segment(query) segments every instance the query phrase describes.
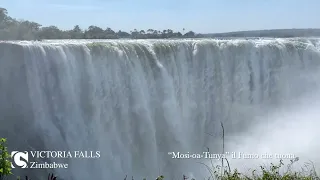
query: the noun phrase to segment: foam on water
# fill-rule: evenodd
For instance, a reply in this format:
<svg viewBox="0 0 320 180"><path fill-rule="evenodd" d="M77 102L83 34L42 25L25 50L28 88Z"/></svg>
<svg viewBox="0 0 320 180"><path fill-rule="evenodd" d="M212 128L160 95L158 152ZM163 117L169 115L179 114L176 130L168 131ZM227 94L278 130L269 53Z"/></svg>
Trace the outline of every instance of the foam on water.
<svg viewBox="0 0 320 180"><path fill-rule="evenodd" d="M160 174L172 179L179 178L184 174L193 175L198 179L208 175L204 167L195 162L208 162L204 159L195 159L179 160L170 158L168 152L175 151L195 153L202 153L208 147L216 153L221 152L220 121L224 122L226 133L226 147L227 151L261 153L292 153L302 158L318 161L319 144L316 140L319 136L317 132L319 76L320 52L318 39L289 39L211 40L129 40L95 41L81 40L30 42L0 42L0 136L8 137L10 150L86 150L101 151L101 159L87 160L63 159L70 164L68 170L54 170L65 179L118 179L127 176L154 178ZM231 166L238 167L244 163L251 167L256 163L246 160L231 160ZM36 175L45 174L44 170L28 170ZM208 133L219 136L211 137Z"/></svg>

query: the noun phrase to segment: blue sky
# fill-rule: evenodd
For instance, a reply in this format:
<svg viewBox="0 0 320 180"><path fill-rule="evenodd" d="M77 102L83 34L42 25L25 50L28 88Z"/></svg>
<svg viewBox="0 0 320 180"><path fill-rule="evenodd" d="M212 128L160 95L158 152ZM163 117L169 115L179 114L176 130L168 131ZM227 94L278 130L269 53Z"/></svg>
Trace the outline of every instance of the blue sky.
<svg viewBox="0 0 320 180"><path fill-rule="evenodd" d="M55 25L62 29L68 29L77 24L86 29L89 25L96 25L104 28L109 27L115 30L122 30L129 31L135 29L147 29L151 28L160 30L165 29L170 29L182 31L183 28L200 33L208 33L223 32L243 30L269 29L288 28L320 28L320 18L319 12L320 4L320 0L156 0L158 1L150 0L2 0L0 6L7 9L10 16L19 19L31 20L46 26L51 25Z"/></svg>

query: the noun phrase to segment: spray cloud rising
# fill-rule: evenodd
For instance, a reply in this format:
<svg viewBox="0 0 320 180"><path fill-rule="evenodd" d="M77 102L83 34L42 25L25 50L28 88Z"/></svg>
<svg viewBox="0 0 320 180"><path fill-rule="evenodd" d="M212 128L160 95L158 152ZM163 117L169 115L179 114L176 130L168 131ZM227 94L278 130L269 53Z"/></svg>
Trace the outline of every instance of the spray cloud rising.
<svg viewBox="0 0 320 180"><path fill-rule="evenodd" d="M167 152L179 152L202 153L208 147L215 153L221 152L221 132L220 121L224 122L225 130L226 152L267 153L292 153L300 157L317 161L316 153L319 148L317 129L319 116L318 106L320 52L318 39L290 39L204 40L120 40L92 42L84 41L2 42L0 46L0 135L8 138L11 149L26 150L76 150L101 151L101 158L93 160L63 159L69 163L69 169L56 169L59 176L68 179L122 179L126 174L138 178L153 178L161 173L166 177L179 178L184 174L193 175L200 179L208 175L204 167L197 163L206 159L172 159ZM230 162L232 167L240 167L245 163L249 168L252 164L263 162L259 158L256 163L251 160L235 159ZM33 173L44 173L34 169Z"/></svg>

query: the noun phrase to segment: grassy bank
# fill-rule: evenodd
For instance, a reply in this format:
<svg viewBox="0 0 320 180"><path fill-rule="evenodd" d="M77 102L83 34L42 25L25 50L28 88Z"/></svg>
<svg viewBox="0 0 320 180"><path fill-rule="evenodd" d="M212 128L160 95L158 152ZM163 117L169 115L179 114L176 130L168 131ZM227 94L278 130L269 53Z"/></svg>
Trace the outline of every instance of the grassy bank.
<svg viewBox="0 0 320 180"><path fill-rule="evenodd" d="M265 167L261 166L249 174L245 174L240 172L236 169L232 170L227 159L222 159L221 166L210 168L207 164L202 164L207 168L211 175L207 180L320 180L319 176L317 174L313 165L311 164L306 164L299 172L293 171L292 166L295 163L300 159L297 158L290 161L290 163L285 166L282 160L276 165L271 163L270 167ZM21 178L18 177L11 172L11 158L6 146L6 139L2 138L0 140L0 180L6 179L10 176L15 176L19 179ZM58 180L60 179L52 174L48 174L48 180ZM180 180L197 180L182 175ZM155 180L166 180L165 176L160 176ZM130 178L126 176L124 180L134 179L134 177ZM26 175L24 180L30 180ZM228 166L222 166L225 162Z"/></svg>

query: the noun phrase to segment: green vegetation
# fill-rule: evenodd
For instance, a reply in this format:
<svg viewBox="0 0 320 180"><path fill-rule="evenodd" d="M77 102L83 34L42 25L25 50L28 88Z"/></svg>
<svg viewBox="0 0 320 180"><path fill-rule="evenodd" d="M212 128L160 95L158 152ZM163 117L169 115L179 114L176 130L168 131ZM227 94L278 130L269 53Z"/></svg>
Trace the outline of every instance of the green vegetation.
<svg viewBox="0 0 320 180"><path fill-rule="evenodd" d="M139 30L135 29L129 33L128 32L120 31L116 32L110 28L103 29L93 25L89 26L87 29L83 30L77 25L71 30L61 30L55 26L43 27L39 24L35 22L21 20L17 20L9 16L7 10L3 8L0 8L0 40L30 40L53 39L118 39L122 38L141 39L154 38L152 39L167 38L194 38L203 37L205 36L191 31L184 33L185 29L182 29L183 33L179 32L174 32L169 29L160 31L152 29L144 30ZM320 179L312 165L308 164L299 172L292 171L292 165L299 160L297 159L292 160L283 174L281 171L284 166L282 161L277 165L271 164L271 167L261 167L255 170L254 169L250 175L238 172L237 168L232 171L227 159L222 159L221 166L211 167L205 164L201 164L207 168L211 175L208 179L231 180L309 180ZM251 36L278 37L292 37L299 36L320 35L320 30L314 29L304 30L281 30L249 31L226 33L208 35L205 37L247 37ZM11 158L6 146L6 139L2 138L0 140L0 180L3 180L7 177L13 175L11 171ZM97 48L102 48L107 45L96 43L92 43L87 46L92 49ZM55 176L49 174L48 179L51 180L56 180ZM156 180L165 180L165 177L160 176ZM223 131L223 142L224 140L224 126L221 124ZM182 176L182 179L189 179L185 176ZM223 166L225 161L228 166ZM223 153L224 149L224 141L223 144Z"/></svg>
<svg viewBox="0 0 320 180"><path fill-rule="evenodd" d="M0 180L6 179L5 178L5 177L12 174L11 171L11 165L10 156L5 145L6 141L6 139L2 138L0 138Z"/></svg>
<svg viewBox="0 0 320 180"><path fill-rule="evenodd" d="M312 163L305 165L300 172L293 171L292 165L300 159L298 158L292 159L284 170L284 164L282 160L279 161L281 162L277 165L271 163L271 167L266 167L260 166L260 168L252 171L250 175L238 172L237 168L232 171L227 159L223 158L221 162L221 166L211 167L211 169L208 165L201 163L203 165L207 168L211 175L207 180L320 180L320 177L318 176ZM1 138L0 143L0 180L4 180L8 176L12 175L11 170L11 160L5 144L6 140L7 139ZM56 180L59 179L52 174L48 174L48 180ZM223 152L224 150L224 128L222 122L221 124L223 131L222 139L223 141ZM165 177L161 175L155 180L165 180ZM183 180L190 179L184 175L180 178ZM227 162L227 166L224 167L224 162ZM25 180L30 180L26 175ZM123 179L127 180L127 176ZM20 176L16 179L20 180ZM133 176L131 180L134 180ZM195 180L194 178L189 180Z"/></svg>
<svg viewBox="0 0 320 180"><path fill-rule="evenodd" d="M118 39L122 38L139 39L148 39L181 38L193 38L204 37L200 34L197 34L192 31L185 32L185 29L181 29L183 33L179 32L175 32L170 29L161 30L163 31L153 29L141 30L135 29L129 32L121 31L116 32L110 28L103 29L97 26L92 25L85 29L84 30L79 27L79 25L75 25L73 29L69 30L60 30L57 26L52 26L44 27L38 23L30 21L24 20L18 20L9 16L7 10L4 8L0 8L0 40L30 40L53 39Z"/></svg>
<svg viewBox="0 0 320 180"><path fill-rule="evenodd" d="M301 37L320 36L320 29L283 29L269 30L247 31L241 31L224 33L206 34L199 34L189 30L182 29L181 32L175 32L171 29L159 30L153 29L141 30L135 29L129 32L122 31L120 30L117 32L110 28L103 29L103 28L93 25L90 26L86 29L81 29L79 25L75 25L73 29L69 30L61 30L56 26L52 25L52 26L45 27L38 23L26 20L18 20L9 16L7 10L4 8L0 8L0 40L31 40L54 39L119 39L123 38L130 39L155 39L178 38L201 38L205 37L214 38L246 37L284 37L282 38L291 37Z"/></svg>

